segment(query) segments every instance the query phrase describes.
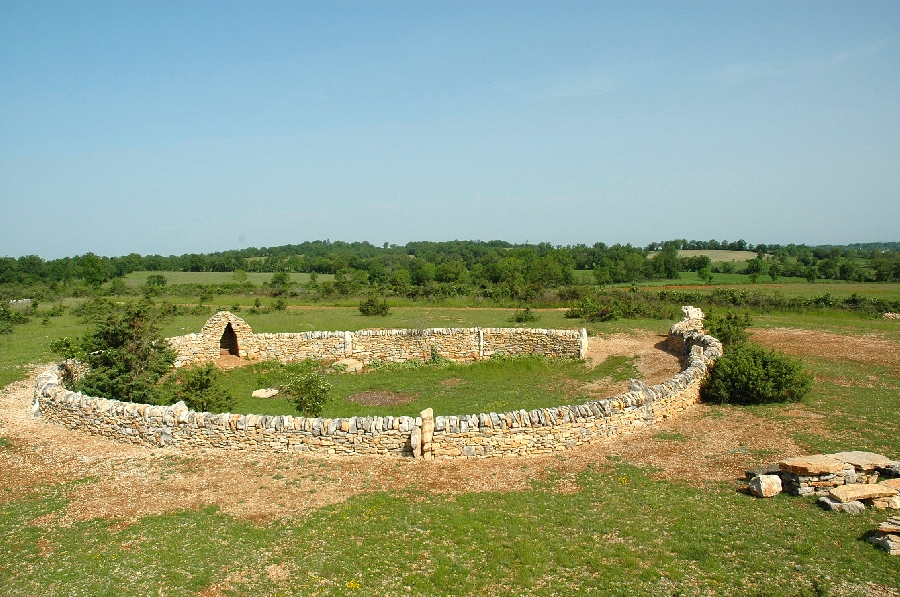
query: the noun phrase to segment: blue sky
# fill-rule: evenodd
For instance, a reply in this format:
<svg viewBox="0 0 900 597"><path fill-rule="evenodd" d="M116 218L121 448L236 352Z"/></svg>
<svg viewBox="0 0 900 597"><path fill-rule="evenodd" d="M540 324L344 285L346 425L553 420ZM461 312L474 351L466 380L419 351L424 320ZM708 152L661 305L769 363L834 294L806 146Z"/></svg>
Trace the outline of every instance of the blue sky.
<svg viewBox="0 0 900 597"><path fill-rule="evenodd" d="M470 239L592 244L688 238L812 244L900 240L900 2L605 3L323 2L0 2L0 255L175 254L283 244L317 239L387 241Z"/></svg>

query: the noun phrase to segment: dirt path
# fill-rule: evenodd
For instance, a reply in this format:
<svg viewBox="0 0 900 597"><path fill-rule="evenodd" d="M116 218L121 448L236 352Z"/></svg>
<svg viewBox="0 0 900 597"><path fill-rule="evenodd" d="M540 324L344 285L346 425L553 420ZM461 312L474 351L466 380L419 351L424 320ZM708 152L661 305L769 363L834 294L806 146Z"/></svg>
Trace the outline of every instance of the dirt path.
<svg viewBox="0 0 900 597"><path fill-rule="evenodd" d="M141 516L217 504L226 512L242 518L262 519L283 518L342 501L357 493L415 487L438 493L528 490L533 480L555 476L561 491L575 489L577 474L590 464L602 463L613 453L631 462L655 466L659 477L693 484L741 477L745 467L803 452L777 424L733 409L699 406L679 418L616 440L558 454L508 459L418 461L377 457L332 457L166 448L154 449L120 443L53 425L31 414L30 407L35 371L30 378L9 385L0 392L0 436L9 440L11 447L0 449L0 470L4 470L0 502L25 495L44 485L86 479L69 490L67 509L37 523L55 525L99 517L120 518L124 525ZM590 357L598 362L610 354L637 354L639 367L650 381L667 378L678 369L678 357L659 349L660 337L651 333L592 339Z"/></svg>

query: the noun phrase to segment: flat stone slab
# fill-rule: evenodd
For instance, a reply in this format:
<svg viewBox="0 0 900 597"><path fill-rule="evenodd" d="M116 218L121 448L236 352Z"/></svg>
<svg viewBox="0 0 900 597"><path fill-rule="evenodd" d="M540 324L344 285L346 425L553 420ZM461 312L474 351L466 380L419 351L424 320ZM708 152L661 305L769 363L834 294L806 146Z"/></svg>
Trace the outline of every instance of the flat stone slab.
<svg viewBox="0 0 900 597"><path fill-rule="evenodd" d="M900 534L900 517L895 516L890 518L886 521L880 524L877 530L880 533L887 533Z"/></svg>
<svg viewBox="0 0 900 597"><path fill-rule="evenodd" d="M885 480L878 484L878 485L895 489L900 491L900 478L893 479L889 479Z"/></svg>
<svg viewBox="0 0 900 597"><path fill-rule="evenodd" d="M900 555L900 535L892 534L885 534L883 535L877 535L869 538L868 541L886 551L891 555Z"/></svg>
<svg viewBox="0 0 900 597"><path fill-rule="evenodd" d="M843 503L826 496L822 496L818 498L818 504L822 507L829 511L842 512L855 515L864 512L866 507L861 501L852 501Z"/></svg>
<svg viewBox="0 0 900 597"><path fill-rule="evenodd" d="M263 389L259 389L252 392L251 396L254 398L270 398L275 396L279 393L278 389L270 388Z"/></svg>
<svg viewBox="0 0 900 597"><path fill-rule="evenodd" d="M827 474L833 474L845 468L846 464L845 462L829 456L819 454L815 455L803 456L790 458L783 460L778 463L779 467L782 471L790 472L802 476L807 476Z"/></svg>
<svg viewBox="0 0 900 597"><path fill-rule="evenodd" d="M843 503L870 499L891 497L898 494L897 490L890 487L886 487L882 484L849 484L833 488L829 492L829 497Z"/></svg>
<svg viewBox="0 0 900 597"><path fill-rule="evenodd" d="M871 471L881 467L887 467L894 462L881 454L863 451L848 451L824 455L852 465L858 470Z"/></svg>

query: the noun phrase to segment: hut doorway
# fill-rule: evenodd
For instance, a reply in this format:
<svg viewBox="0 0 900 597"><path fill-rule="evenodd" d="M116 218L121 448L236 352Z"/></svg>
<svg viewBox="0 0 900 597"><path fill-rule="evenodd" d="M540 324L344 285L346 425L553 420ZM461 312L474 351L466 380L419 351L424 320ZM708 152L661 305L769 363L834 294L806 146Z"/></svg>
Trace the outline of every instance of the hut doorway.
<svg viewBox="0 0 900 597"><path fill-rule="evenodd" d="M231 323L227 323L220 340L220 355L230 355L239 356L239 350L237 337L235 332L232 327Z"/></svg>

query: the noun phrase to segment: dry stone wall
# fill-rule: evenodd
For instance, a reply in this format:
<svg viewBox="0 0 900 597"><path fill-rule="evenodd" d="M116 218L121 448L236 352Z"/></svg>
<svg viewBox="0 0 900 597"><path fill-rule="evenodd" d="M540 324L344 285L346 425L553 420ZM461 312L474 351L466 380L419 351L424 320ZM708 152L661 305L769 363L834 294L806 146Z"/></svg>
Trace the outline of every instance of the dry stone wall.
<svg viewBox="0 0 900 597"><path fill-rule="evenodd" d="M176 367L203 363L220 358L220 343L226 327L230 325L236 336L239 356L252 361L273 359L288 362L309 359L332 361L351 357L365 363L376 361L397 362L429 359L435 354L454 361L465 362L487 358L496 354L540 354L556 357L582 358L587 345L586 331L525 328L448 328L341 331L323 331L296 333L270 333L254 334L245 321L229 312L223 310L210 318L199 333L167 339L177 353Z"/></svg>
<svg viewBox="0 0 900 597"><path fill-rule="evenodd" d="M37 376L33 410L53 422L118 440L153 446L180 446L329 454L378 454L427 458L471 458L531 454L571 449L584 444L600 441L675 415L699 401L699 386L710 364L722 354L721 342L702 332L702 314L690 324L672 326L685 353L685 369L673 378L653 387L633 380L627 393L583 404L498 413L494 412L451 416L435 416L429 408L416 417L373 416L330 419L280 416L199 413L189 410L182 402L172 406L154 406L96 398L69 391L61 385L57 366ZM268 336L279 336L278 347L294 346L280 337L297 337L297 347L318 344L316 350L328 349L344 357L348 344L358 343L362 357L401 360L420 357L420 350L434 346L462 360L475 360L499 352L497 338L503 339L502 350L511 353L574 350L581 356L586 347L584 332L554 332L550 330L447 330L358 332L348 337L347 333L253 334L229 321L248 355L257 350L293 358L293 347L279 354ZM178 338L172 343L186 351L180 354L212 355L203 332Z"/></svg>

